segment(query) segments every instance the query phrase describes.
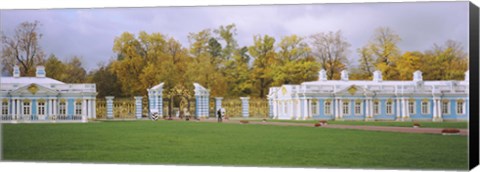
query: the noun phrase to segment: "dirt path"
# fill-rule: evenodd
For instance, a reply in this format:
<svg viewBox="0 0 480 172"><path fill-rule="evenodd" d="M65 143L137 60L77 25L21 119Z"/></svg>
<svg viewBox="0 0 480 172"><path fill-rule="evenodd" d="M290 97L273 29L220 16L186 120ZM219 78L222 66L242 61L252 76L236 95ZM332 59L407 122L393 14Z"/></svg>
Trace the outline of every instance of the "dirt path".
<svg viewBox="0 0 480 172"><path fill-rule="evenodd" d="M372 131L380 131L393 132L412 133L435 134L442 134L441 132L443 128L415 128L405 127L383 126L366 126L350 125L328 124L318 128L326 128L349 129L363 130ZM306 123L283 122L261 122L249 121L248 125L249 124L266 125L289 126L295 126L314 127L314 124ZM223 123L232 123L241 124L239 120L224 120ZM460 135L468 136L468 129L460 129ZM204 119L199 122L217 122L217 119Z"/></svg>

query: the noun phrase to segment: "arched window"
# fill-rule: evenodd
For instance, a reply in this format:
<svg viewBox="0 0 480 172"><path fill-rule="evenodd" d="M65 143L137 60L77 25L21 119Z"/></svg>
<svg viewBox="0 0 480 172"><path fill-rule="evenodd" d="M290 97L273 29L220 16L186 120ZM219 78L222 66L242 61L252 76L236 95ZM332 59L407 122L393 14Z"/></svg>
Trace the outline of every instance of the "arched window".
<svg viewBox="0 0 480 172"><path fill-rule="evenodd" d="M344 100L343 103L343 109L342 107L343 114L348 115L349 113L349 101L348 100Z"/></svg>
<svg viewBox="0 0 480 172"><path fill-rule="evenodd" d="M324 107L324 111L325 115L331 115L331 102L330 101L326 101Z"/></svg>
<svg viewBox="0 0 480 172"><path fill-rule="evenodd" d="M457 101L457 114L461 115L465 114L464 108L465 104L463 100L461 100L461 99Z"/></svg>
<svg viewBox="0 0 480 172"><path fill-rule="evenodd" d="M378 101L374 101L373 104L373 111L374 115L379 115L380 113L380 109L379 102Z"/></svg>
<svg viewBox="0 0 480 172"><path fill-rule="evenodd" d="M421 108L422 114L428 114L429 112L429 105L428 101L423 101L421 104Z"/></svg>
<svg viewBox="0 0 480 172"><path fill-rule="evenodd" d="M393 103L391 101L387 101L386 104L386 114L390 115L393 114Z"/></svg>
<svg viewBox="0 0 480 172"><path fill-rule="evenodd" d="M316 100L312 100L311 103L311 109L312 115L317 115L318 113L318 104Z"/></svg>
<svg viewBox="0 0 480 172"><path fill-rule="evenodd" d="M38 107L37 106L38 113L37 111L38 115L45 115L45 102L39 102L37 103Z"/></svg>
<svg viewBox="0 0 480 172"><path fill-rule="evenodd" d="M1 114L3 115L7 115L8 113L8 101L3 101L2 104Z"/></svg>
<svg viewBox="0 0 480 172"><path fill-rule="evenodd" d="M26 102L23 102L23 114L26 115L30 115L30 101Z"/></svg>

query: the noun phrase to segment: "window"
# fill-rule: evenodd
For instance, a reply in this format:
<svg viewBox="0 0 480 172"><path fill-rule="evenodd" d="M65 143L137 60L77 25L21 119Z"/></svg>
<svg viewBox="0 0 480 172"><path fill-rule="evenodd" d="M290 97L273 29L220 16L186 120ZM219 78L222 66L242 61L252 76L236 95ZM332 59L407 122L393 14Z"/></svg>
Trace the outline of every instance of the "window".
<svg viewBox="0 0 480 172"><path fill-rule="evenodd" d="M380 109L379 110L380 106L379 108L379 102L377 101L373 103L373 111L374 115L379 115Z"/></svg>
<svg viewBox="0 0 480 172"><path fill-rule="evenodd" d="M317 115L318 113L318 106L317 101L313 100L312 99L311 108L312 108L311 111L313 115Z"/></svg>
<svg viewBox="0 0 480 172"><path fill-rule="evenodd" d="M409 101L408 104L408 110L409 114L415 114L415 102L413 101Z"/></svg>
<svg viewBox="0 0 480 172"><path fill-rule="evenodd" d="M326 112L323 112L327 115L330 115L331 113L331 103L332 102L329 101L325 102L324 111Z"/></svg>
<svg viewBox="0 0 480 172"><path fill-rule="evenodd" d="M447 101L442 101L442 103L441 110L442 114L449 114L449 102Z"/></svg>
<svg viewBox="0 0 480 172"><path fill-rule="evenodd" d="M355 114L361 114L361 102L355 102L355 110L354 108L355 112L354 110Z"/></svg>
<svg viewBox="0 0 480 172"><path fill-rule="evenodd" d="M30 115L30 102L23 102L23 114L26 115Z"/></svg>
<svg viewBox="0 0 480 172"><path fill-rule="evenodd" d="M465 112L464 111L464 107L463 109L464 105L464 102L462 101L457 101L457 114L464 114Z"/></svg>
<svg viewBox="0 0 480 172"><path fill-rule="evenodd" d="M429 112L428 107L429 109L429 103L427 101L423 101L421 104L421 108L422 114L428 114Z"/></svg>
<svg viewBox="0 0 480 172"><path fill-rule="evenodd" d="M65 115L66 113L66 103L64 102L60 102L59 105L59 114L61 115Z"/></svg>
<svg viewBox="0 0 480 172"><path fill-rule="evenodd" d="M7 115L8 113L8 102L2 102L2 107L1 114L3 115Z"/></svg>
<svg viewBox="0 0 480 172"><path fill-rule="evenodd" d="M386 113L391 115L392 113L393 115L393 103L391 101L387 101L389 102L386 102Z"/></svg>
<svg viewBox="0 0 480 172"><path fill-rule="evenodd" d="M43 102L39 102L38 105L38 109L37 107L38 111L38 115L45 115L45 103Z"/></svg>
<svg viewBox="0 0 480 172"><path fill-rule="evenodd" d="M343 104L343 114L349 114L349 102L348 101L344 101Z"/></svg>
<svg viewBox="0 0 480 172"><path fill-rule="evenodd" d="M76 102L75 105L75 115L81 115L82 113L82 103L78 102Z"/></svg>

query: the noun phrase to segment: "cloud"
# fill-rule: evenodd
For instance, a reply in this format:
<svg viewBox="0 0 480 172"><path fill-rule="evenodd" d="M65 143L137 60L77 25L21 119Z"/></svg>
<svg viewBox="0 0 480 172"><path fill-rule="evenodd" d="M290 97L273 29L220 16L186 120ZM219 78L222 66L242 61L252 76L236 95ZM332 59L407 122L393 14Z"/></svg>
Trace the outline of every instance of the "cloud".
<svg viewBox="0 0 480 172"><path fill-rule="evenodd" d="M15 27L21 22L37 20L43 23L40 31L43 35L41 45L47 53L52 53L63 59L68 59L74 56L81 56L84 64L88 70L94 69L99 62L106 62L116 55L112 52L113 40L123 32L130 32L136 34L141 31L151 32L158 32L173 37L181 42L184 47L188 47L188 33L197 32L207 28L214 29L220 26L235 23L237 27L237 39L240 46L247 46L252 44L254 35L262 35L267 34L276 38L278 43L283 36L294 34L302 36L308 36L315 33L342 30L346 38L351 44L351 56L355 59L357 55L356 50L367 43L372 37L374 29L381 26L388 26L403 38L398 45L402 51L425 50L431 48L434 43L441 44L449 39L461 42L467 51L468 39L468 2L422 2L420 3L373 3L339 4L285 5L189 7L131 8L77 9L45 10L2 10L0 17L0 29L8 35L12 35Z"/></svg>

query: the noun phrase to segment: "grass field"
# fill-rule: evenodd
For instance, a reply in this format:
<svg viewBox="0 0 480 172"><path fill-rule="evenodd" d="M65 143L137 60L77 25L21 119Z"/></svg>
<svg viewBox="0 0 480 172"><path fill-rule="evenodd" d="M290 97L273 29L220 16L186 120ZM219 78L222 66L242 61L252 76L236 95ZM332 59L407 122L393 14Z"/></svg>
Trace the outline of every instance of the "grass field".
<svg viewBox="0 0 480 172"><path fill-rule="evenodd" d="M447 136L428 134L417 134L382 132L306 127L217 123L174 121L142 121L116 122L98 122L74 124L2 124L3 159L9 161L85 162L110 163L214 165L235 166L304 167L361 168L452 169L467 170L467 136Z"/></svg>
<svg viewBox="0 0 480 172"><path fill-rule="evenodd" d="M327 120L328 124L350 125L374 126L385 126L406 127L412 127L412 126L414 122L410 122L390 121L328 121ZM429 128L452 128L467 129L468 127L468 122L464 121L455 121L439 122L419 121L415 121L415 122L420 124L422 126L420 127ZM270 122L283 122L304 123L309 123L313 124L318 122L320 120L267 120ZM253 120L256 121L262 121L259 119L257 120Z"/></svg>

